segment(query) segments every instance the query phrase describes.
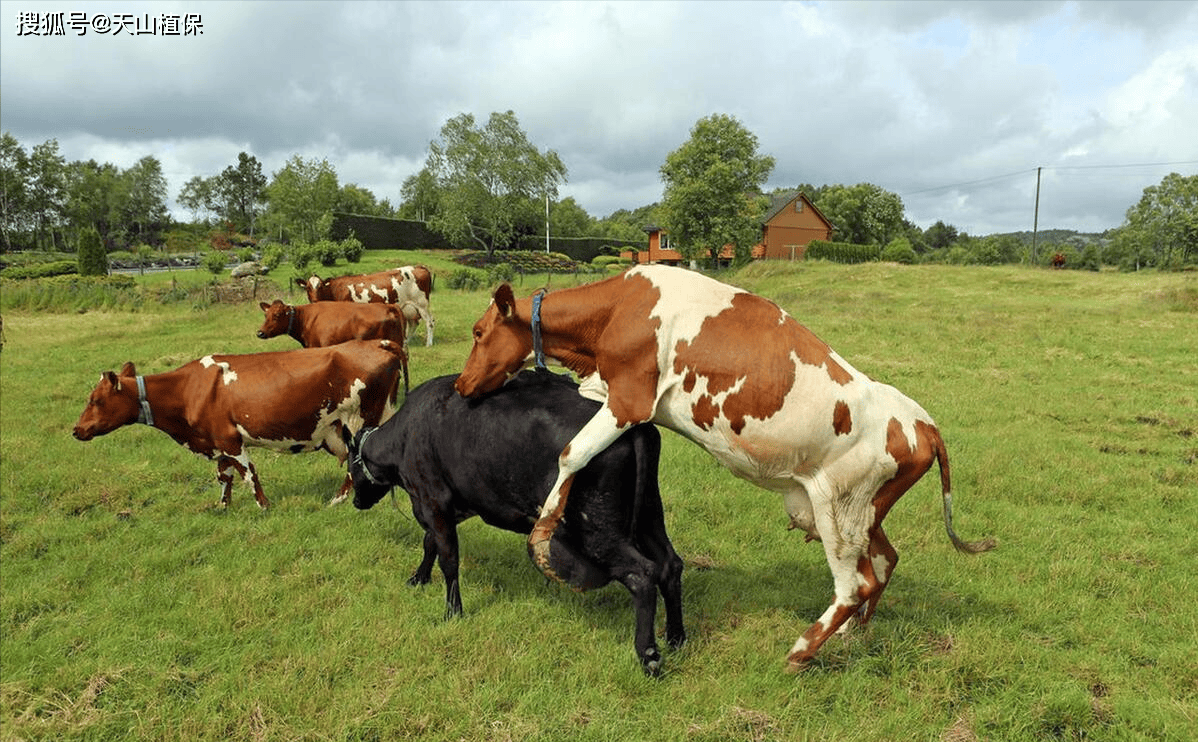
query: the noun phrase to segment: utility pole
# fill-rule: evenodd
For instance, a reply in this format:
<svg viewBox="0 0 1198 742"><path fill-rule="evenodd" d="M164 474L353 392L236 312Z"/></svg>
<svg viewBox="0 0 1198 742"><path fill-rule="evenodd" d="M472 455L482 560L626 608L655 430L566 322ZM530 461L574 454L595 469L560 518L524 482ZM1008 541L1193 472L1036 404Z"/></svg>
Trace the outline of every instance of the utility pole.
<svg viewBox="0 0 1198 742"><path fill-rule="evenodd" d="M550 235L549 214L549 195L546 191L545 198L545 209L546 231L545 251L548 255L550 251L550 240L549 233Z"/></svg>
<svg viewBox="0 0 1198 742"><path fill-rule="evenodd" d="M1033 231L1033 237L1031 255L1032 266L1036 265L1038 225L1038 216L1040 192L1041 167L1037 167L1037 180L1035 198L1034 220Z"/></svg>

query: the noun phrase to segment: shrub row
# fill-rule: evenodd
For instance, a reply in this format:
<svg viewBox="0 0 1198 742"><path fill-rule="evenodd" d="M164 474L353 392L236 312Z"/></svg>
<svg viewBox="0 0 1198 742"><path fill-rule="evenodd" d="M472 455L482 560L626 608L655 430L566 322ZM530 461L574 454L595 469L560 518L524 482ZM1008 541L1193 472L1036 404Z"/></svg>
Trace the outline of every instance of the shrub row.
<svg viewBox="0 0 1198 742"><path fill-rule="evenodd" d="M18 266L11 266L0 271L0 277L11 279L24 279L41 278L65 275L70 275L78 273L78 264L74 261L61 260L47 263L33 264Z"/></svg>
<svg viewBox="0 0 1198 742"><path fill-rule="evenodd" d="M821 259L844 264L853 264L880 260L881 255L881 247L877 245L866 245L818 240L812 240L805 251L805 259Z"/></svg>

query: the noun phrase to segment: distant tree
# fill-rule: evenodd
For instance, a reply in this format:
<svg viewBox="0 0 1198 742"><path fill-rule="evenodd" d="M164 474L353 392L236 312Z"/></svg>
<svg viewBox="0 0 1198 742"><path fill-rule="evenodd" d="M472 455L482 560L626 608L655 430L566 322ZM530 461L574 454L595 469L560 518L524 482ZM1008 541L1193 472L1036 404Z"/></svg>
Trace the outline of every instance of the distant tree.
<svg viewBox="0 0 1198 742"><path fill-rule="evenodd" d="M191 211L193 222L201 222L201 215L205 216L203 221L207 222L207 215L214 212L212 205L215 201L213 179L196 175L187 181L181 189L176 199L179 204Z"/></svg>
<svg viewBox="0 0 1198 742"><path fill-rule="evenodd" d="M490 254L498 247L510 247L532 216L544 211L537 206L546 197L556 199L558 184L566 182L567 169L553 150L540 151L528 140L513 111L492 114L485 126L479 128L471 114L463 114L451 119L442 127L439 140L431 142L426 167L435 179L439 198L436 213L427 219L429 226L452 242L473 241Z"/></svg>
<svg viewBox="0 0 1198 742"><path fill-rule="evenodd" d="M587 237L595 234L594 226L595 221L576 201L573 197L569 197L552 205L550 211L550 234L559 237Z"/></svg>
<svg viewBox="0 0 1198 742"><path fill-rule="evenodd" d="M154 156L145 156L131 167L121 173L118 182L118 201L116 210L119 218L119 228L129 245L158 242L157 233L161 230L168 218L168 211L166 206L167 184L159 162Z"/></svg>
<svg viewBox="0 0 1198 742"><path fill-rule="evenodd" d="M54 228L61 224L66 201L66 159L59 153L57 140L51 139L32 148L27 164L26 179L26 188L28 211L37 242L45 247L55 246Z"/></svg>
<svg viewBox="0 0 1198 742"><path fill-rule="evenodd" d="M0 138L0 230L3 236L3 247L5 251L13 250L13 242L17 234L27 231L29 227L29 215L26 177L29 165L27 155L18 140L7 131Z"/></svg>
<svg viewBox="0 0 1198 742"><path fill-rule="evenodd" d="M355 184L346 184L339 189L334 210L345 213L372 216L384 216L378 213L379 207L374 194L369 190Z"/></svg>
<svg viewBox="0 0 1198 742"><path fill-rule="evenodd" d="M92 228L82 230L77 256L78 271L80 275L107 275L110 271L106 252L98 232Z"/></svg>
<svg viewBox="0 0 1198 742"><path fill-rule="evenodd" d="M230 165L212 181L209 194L211 204L223 220L233 224L236 229L246 231L253 237L257 219L265 205L267 180L263 174L261 164L255 157L244 152L239 152L237 166Z"/></svg>
<svg viewBox="0 0 1198 742"><path fill-rule="evenodd" d="M767 199L755 196L772 172L775 162L773 157L757 154L758 139L734 117L726 114L714 114L699 120L691 130L689 139L668 155L660 170L665 185L662 206L663 225L669 232L674 245L685 258L694 261L707 254L715 265L725 245L733 245L735 263L748 262L750 249L760 237L759 218L765 209Z"/></svg>
<svg viewBox="0 0 1198 742"><path fill-rule="evenodd" d="M306 160L295 154L273 177L267 188L268 206L264 219L268 221L272 231L277 229L281 240L285 236L307 242L314 242L326 236L321 230L321 217L330 215L335 205L339 190L336 173L327 160Z"/></svg>
<svg viewBox="0 0 1198 742"><path fill-rule="evenodd" d="M119 168L109 163L100 164L93 160L69 163L67 170L67 200L65 211L68 219L79 236L80 243L89 230L96 231L103 245L107 246L112 238L111 234L119 219L118 202L122 190L119 186L121 175Z"/></svg>
<svg viewBox="0 0 1198 742"><path fill-rule="evenodd" d="M1145 263L1161 267L1178 267L1198 261L1198 175L1188 176L1172 173L1163 178L1160 184L1145 188L1139 202L1127 211L1125 223L1116 231L1115 240L1120 252L1126 256L1124 263L1133 262L1137 267Z"/></svg>
<svg viewBox="0 0 1198 742"><path fill-rule="evenodd" d="M400 193L402 201L399 211L400 218L422 221L427 221L435 216L439 201L439 194L436 176L425 166L417 173L410 176L403 182Z"/></svg>
<svg viewBox="0 0 1198 742"><path fill-rule="evenodd" d="M923 232L923 243L931 250L941 250L946 249L952 245L958 238L958 232L956 228L941 221L938 221Z"/></svg>
<svg viewBox="0 0 1198 742"><path fill-rule="evenodd" d="M871 183L860 183L853 186L836 185L825 187L812 201L835 227L837 241L864 245L875 244L884 245L903 234L904 208L900 197Z"/></svg>
<svg viewBox="0 0 1198 742"><path fill-rule="evenodd" d="M650 204L631 211L624 209L618 210L596 222L596 236L629 241L648 240L644 228L648 226L660 226L663 221L659 204Z"/></svg>

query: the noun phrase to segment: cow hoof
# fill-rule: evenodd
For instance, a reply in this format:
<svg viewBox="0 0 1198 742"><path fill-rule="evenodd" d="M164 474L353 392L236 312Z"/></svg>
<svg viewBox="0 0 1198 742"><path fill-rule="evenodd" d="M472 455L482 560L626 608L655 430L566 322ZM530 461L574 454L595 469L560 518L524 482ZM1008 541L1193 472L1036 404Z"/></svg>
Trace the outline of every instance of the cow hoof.
<svg viewBox="0 0 1198 742"><path fill-rule="evenodd" d="M642 668L646 676L655 678L660 676L662 665L662 657L656 648L650 648L641 659L642 663Z"/></svg>

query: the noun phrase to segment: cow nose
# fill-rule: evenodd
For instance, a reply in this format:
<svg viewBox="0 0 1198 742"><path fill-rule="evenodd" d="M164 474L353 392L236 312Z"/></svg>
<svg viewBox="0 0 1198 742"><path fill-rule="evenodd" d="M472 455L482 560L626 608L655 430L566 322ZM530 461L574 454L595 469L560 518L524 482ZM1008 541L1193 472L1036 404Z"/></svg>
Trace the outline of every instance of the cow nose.
<svg viewBox="0 0 1198 742"><path fill-rule="evenodd" d="M73 430L73 435L77 440L84 441L89 440L90 436L80 427L75 427Z"/></svg>
<svg viewBox="0 0 1198 742"><path fill-rule="evenodd" d="M265 333L261 330L260 329L257 333L257 337L261 339L267 339L267 337Z"/></svg>

